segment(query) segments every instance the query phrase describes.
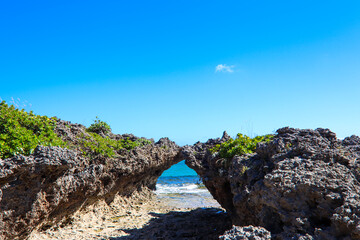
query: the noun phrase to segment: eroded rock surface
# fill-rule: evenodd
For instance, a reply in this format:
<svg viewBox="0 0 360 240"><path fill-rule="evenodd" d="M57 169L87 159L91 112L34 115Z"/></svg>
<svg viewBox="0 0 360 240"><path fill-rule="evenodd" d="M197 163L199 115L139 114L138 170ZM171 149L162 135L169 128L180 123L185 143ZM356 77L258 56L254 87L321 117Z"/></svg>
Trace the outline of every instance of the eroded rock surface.
<svg viewBox="0 0 360 240"><path fill-rule="evenodd" d="M227 231L222 235L218 239L225 240L270 240L271 238L271 233L265 229L261 227L248 226L242 227L237 226L233 226L233 228Z"/></svg>
<svg viewBox="0 0 360 240"><path fill-rule="evenodd" d="M157 179L161 173L172 165L182 160L179 154L179 147L167 138L163 138L156 143L152 143L130 150L124 149L121 154L112 159L92 160L83 158L79 152L58 147L48 147L38 146L32 155L28 156L21 155L6 159L0 161L0 239L24 239L34 229L40 227L45 228L52 223L64 220L81 207L91 204L101 198L110 203L116 194L127 195L144 188L154 189ZM84 134L84 127L80 125L69 124L59 121L57 130L59 134L76 144L76 134ZM114 138L137 138L132 135L113 135Z"/></svg>
<svg viewBox="0 0 360 240"><path fill-rule="evenodd" d="M216 145L229 139L226 133L221 139L212 139L207 142L184 147L183 151L187 165L194 169L202 178L204 183L214 197L231 215L233 224L241 226L253 225L263 227L271 232L273 238L278 239L360 239L360 166L359 162L360 154L360 137L352 136L343 140L337 139L335 134L327 129L305 130L289 128L283 128L278 130L272 142L258 144L255 155L235 156L232 160L221 159L217 154L213 154L208 150Z"/></svg>

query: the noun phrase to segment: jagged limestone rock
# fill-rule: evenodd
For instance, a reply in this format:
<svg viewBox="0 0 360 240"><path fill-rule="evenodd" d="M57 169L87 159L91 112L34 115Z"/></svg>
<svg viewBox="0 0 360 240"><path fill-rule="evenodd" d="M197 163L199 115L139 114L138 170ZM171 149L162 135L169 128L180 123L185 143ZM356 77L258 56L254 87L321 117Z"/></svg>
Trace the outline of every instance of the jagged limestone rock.
<svg viewBox="0 0 360 240"><path fill-rule="evenodd" d="M272 236L277 239L360 239L360 167L359 160L360 152L359 137L354 136L341 140L337 139L335 134L328 129L304 130L289 128L283 128L278 130L272 141L264 143L259 143L255 153L231 158L229 164L224 165L217 154L213 154L209 150L219 143L226 141L226 139L212 139L203 144L199 142L192 146L184 146L183 153L187 165L195 170L201 177L205 185L214 197L231 215L233 224L240 226L250 225L263 227L271 232Z"/></svg>
<svg viewBox="0 0 360 240"><path fill-rule="evenodd" d="M104 199L110 203L116 194L125 196L142 189L154 189L157 179L163 171L181 160L180 147L173 142L166 138L162 138L157 143L151 142L143 146L121 151L121 155L117 155L113 158L99 160L84 158L78 151L57 147L50 147L38 146L30 156L17 155L11 158L0 160L0 239L25 239L33 229L41 227L45 228L52 224L66 219L77 210L100 199ZM86 134L83 126L76 124L67 124L63 121L58 121L58 126L56 130L60 136L74 144L78 142L77 134ZM132 135L112 135L113 138L137 138Z"/></svg>
<svg viewBox="0 0 360 240"><path fill-rule="evenodd" d="M265 229L261 227L248 226L242 227L237 226L233 226L232 229L229 230L219 237L219 239L224 240L270 240L271 238L271 233Z"/></svg>

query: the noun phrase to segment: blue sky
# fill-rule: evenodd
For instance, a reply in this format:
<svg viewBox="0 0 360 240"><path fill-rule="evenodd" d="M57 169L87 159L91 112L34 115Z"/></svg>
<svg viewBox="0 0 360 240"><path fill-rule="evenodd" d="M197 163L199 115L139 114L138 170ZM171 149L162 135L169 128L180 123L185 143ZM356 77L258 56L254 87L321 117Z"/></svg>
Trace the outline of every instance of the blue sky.
<svg viewBox="0 0 360 240"><path fill-rule="evenodd" d="M238 132L253 135L271 133L281 127L315 128L320 127L329 128L342 138L353 134L360 135L360 1L352 1L149 1L13 1L0 2L0 97L9 102L13 99L21 106L38 114L53 116L89 126L97 116L109 123L115 133L129 133L155 139L166 136L182 145L220 136L225 129L233 136Z"/></svg>

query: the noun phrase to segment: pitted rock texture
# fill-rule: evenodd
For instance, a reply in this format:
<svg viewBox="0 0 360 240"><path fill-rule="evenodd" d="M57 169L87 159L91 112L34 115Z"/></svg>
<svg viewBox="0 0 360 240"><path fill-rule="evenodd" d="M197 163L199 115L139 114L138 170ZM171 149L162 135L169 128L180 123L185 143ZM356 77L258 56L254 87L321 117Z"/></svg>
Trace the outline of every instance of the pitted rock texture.
<svg viewBox="0 0 360 240"><path fill-rule="evenodd" d="M222 235L218 239L225 240L270 240L271 238L271 233L265 229L261 227L247 226L245 227L233 226L233 228L227 231Z"/></svg>
<svg viewBox="0 0 360 240"><path fill-rule="evenodd" d="M212 139L207 142L184 147L183 152L187 165L194 169L202 178L205 185L214 197L231 215L233 224L240 226L250 225L263 227L270 231L274 239L360 239L360 166L359 162L360 152L360 137L352 136L343 140L337 139L335 134L327 129L305 130L289 128L283 128L278 130L274 138L271 142L257 144L256 153L250 155L236 156L228 163L224 164L225 159L221 159L215 154L211 154L209 149L219 143L226 141L229 137L225 133L222 139Z"/></svg>
<svg viewBox="0 0 360 240"><path fill-rule="evenodd" d="M100 199L104 199L110 203L116 194L125 196L144 189L154 189L157 179L163 171L181 160L180 148L173 142L164 137L157 142L130 150L125 150L118 156L112 159L92 160L83 158L76 150L70 150L57 147L48 147L38 146L32 155L28 156L19 155L8 159L0 160L0 239L25 239L34 228L45 228L56 222L63 221L77 210ZM72 141L76 144L76 134L83 134L85 128L80 125L72 125L61 130L60 124L64 121L59 121L58 133L62 131L62 137ZM114 138L135 137L131 135L113 135Z"/></svg>

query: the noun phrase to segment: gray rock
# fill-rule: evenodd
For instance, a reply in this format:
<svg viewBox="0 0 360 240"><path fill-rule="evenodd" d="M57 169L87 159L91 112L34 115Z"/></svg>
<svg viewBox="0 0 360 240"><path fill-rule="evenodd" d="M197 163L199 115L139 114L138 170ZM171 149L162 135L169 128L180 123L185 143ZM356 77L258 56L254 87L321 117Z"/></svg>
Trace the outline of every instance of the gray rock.
<svg viewBox="0 0 360 240"><path fill-rule="evenodd" d="M222 141L219 139L212 139L206 142L184 147L183 152L187 165L195 170L202 178L205 185L214 197L231 215L233 224L241 226L251 225L263 227L269 231L275 239L360 239L360 199L359 172L360 168L359 159L359 137L353 136L342 141L337 139L335 134L328 129L304 130L289 128L283 128L278 130L272 142L258 144L255 154L240 156L236 156L228 162L208 150Z"/></svg>
<svg viewBox="0 0 360 240"><path fill-rule="evenodd" d="M83 158L78 152L58 147L50 147L38 146L31 156L16 156L11 158L0 160L0 239L25 239L34 228L44 229L57 222L64 221L77 210L100 199L105 199L109 204L116 194L127 195L145 188L154 189L157 179L163 171L181 160L180 147L168 139L160 139L159 143L154 143L121 152L116 158L101 160ZM56 130L61 137L77 145L76 134L86 134L85 127L58 120L58 126ZM133 136L111 135L115 138L137 138Z"/></svg>
<svg viewBox="0 0 360 240"><path fill-rule="evenodd" d="M271 233L264 228L260 227L249 226L241 227L237 226L233 226L232 229L229 230L219 237L219 239L224 240L270 240L271 238Z"/></svg>

